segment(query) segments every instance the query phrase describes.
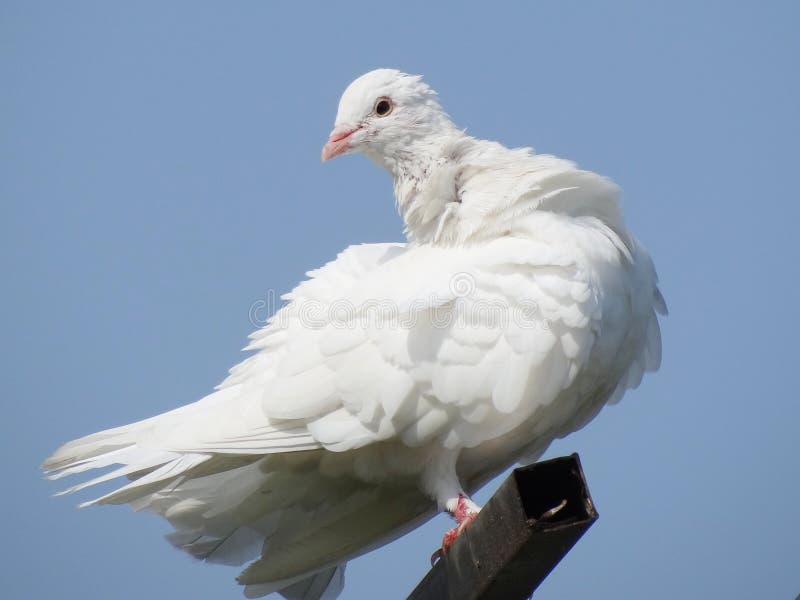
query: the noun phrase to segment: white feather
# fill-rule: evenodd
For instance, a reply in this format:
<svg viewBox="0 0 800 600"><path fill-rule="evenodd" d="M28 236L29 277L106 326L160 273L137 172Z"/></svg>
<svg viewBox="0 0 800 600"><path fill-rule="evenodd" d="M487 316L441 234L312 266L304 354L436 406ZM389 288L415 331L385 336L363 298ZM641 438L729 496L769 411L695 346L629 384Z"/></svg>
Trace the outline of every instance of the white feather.
<svg viewBox="0 0 800 600"><path fill-rule="evenodd" d="M423 521L461 490L470 492L515 461L537 458L552 440L585 425L608 401L640 383L644 372L657 369L662 358L658 314L667 312L649 256L624 226L616 185L567 161L472 138L453 126L421 79L382 69L358 79L343 95L336 128L357 125L348 142L391 172L410 244L352 245L283 297L288 302L250 340L251 356L235 366L217 391L198 402L147 420L91 435L63 446L44 465L54 478L120 463L121 467L66 491L74 491L123 475L132 482L92 502L123 503L164 516L174 527L170 541L198 558L235 565L255 559L239 576L249 598L280 590L289 600L332 598L341 590L345 561L398 536ZM383 120L371 113L375 96L390 96L398 109Z"/></svg>

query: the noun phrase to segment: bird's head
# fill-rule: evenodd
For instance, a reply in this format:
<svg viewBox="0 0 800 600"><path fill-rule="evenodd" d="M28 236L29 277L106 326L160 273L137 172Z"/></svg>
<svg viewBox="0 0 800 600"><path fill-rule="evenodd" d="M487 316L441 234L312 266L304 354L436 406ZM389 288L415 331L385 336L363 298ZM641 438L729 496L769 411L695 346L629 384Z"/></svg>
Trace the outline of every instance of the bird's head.
<svg viewBox="0 0 800 600"><path fill-rule="evenodd" d="M421 81L421 77L409 75L393 69L377 69L364 74L351 83L344 92L340 100L334 128L322 150L322 162L343 154L361 151L380 164L386 166L398 158L416 141L436 131L453 126L437 101L435 92Z"/></svg>

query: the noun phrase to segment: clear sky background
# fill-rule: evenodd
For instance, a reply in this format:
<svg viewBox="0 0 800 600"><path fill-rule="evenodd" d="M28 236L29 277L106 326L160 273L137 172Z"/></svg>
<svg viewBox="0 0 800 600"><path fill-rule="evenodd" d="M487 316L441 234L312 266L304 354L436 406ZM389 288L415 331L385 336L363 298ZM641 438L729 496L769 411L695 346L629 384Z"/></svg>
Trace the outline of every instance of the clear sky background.
<svg viewBox="0 0 800 600"><path fill-rule="evenodd" d="M2 276L2 530L0 573L3 598L240 599L234 568L196 563L160 539L167 525L119 506L75 511L76 497L51 499L59 485L42 480L37 466L60 442L170 409L204 396L241 357L252 303L284 291L350 243L401 240L389 177L360 155L319 164L320 148L332 126L339 95L352 79L371 68L390 66L425 75L454 119L474 135L565 156L620 183L629 222L655 258L671 313L663 325L664 362L662 370L584 429L550 448L549 457L579 451L601 518L539 590L541 600L588 598L794 598L800 591L798 332L798 161L800 157L799 4L795 2L544 2L438 5L420 2L308 3L235 2L7 1L0 3L0 233ZM349 565L344 599L403 598L428 568L428 558L450 522L439 516L420 530ZM484 502L497 480L478 496Z"/></svg>

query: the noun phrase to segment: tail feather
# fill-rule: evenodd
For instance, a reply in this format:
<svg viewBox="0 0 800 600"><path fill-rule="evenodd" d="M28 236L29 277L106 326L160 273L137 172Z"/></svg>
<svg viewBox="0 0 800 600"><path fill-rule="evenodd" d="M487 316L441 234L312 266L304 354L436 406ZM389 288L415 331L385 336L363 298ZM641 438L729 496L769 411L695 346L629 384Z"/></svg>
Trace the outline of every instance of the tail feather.
<svg viewBox="0 0 800 600"><path fill-rule="evenodd" d="M106 495L81 504L82 507L100 503L127 503L150 493L152 485L157 484L161 487L179 478L182 474L207 460L211 456L207 454L184 454L160 449L144 448L137 445L136 441L141 432L152 424L153 418L93 434L65 444L42 464L49 479L57 479L95 469L102 469L114 465L122 465L106 473L57 493L56 495L72 493L120 477L128 477L131 482Z"/></svg>
<svg viewBox="0 0 800 600"><path fill-rule="evenodd" d="M91 469L101 468L115 464L122 464L123 466L108 472L102 475L73 486L56 494L57 496L76 492L91 486L155 467L159 467L168 462L176 460L180 455L158 451L143 451L133 446L125 449L127 452L116 451L109 454L114 456L103 455L92 463L74 467L52 477L58 478L64 475ZM132 455L136 455L137 459L132 459Z"/></svg>
<svg viewBox="0 0 800 600"><path fill-rule="evenodd" d="M195 454L183 454L173 458L169 459L154 470L124 486L96 499L80 504L81 508L97 504L120 504L131 503L151 493L151 486L155 485L160 489L166 489L178 485L188 477L187 472L211 458L211 455ZM140 465L129 465L118 470L118 472L131 472L139 470ZM79 489L93 483L89 482L75 487ZM108 476L101 476L96 481L108 479Z"/></svg>
<svg viewBox="0 0 800 600"><path fill-rule="evenodd" d="M195 409L237 393L226 388L197 403L147 420L93 434L62 446L43 466L53 480L95 469L113 468L88 481L73 486L63 493L73 492L123 476L131 480L116 490L81 505L128 503L134 510L154 513L168 520L175 530L167 536L171 543L195 557L210 562L239 565L252 561L238 578L250 598L281 590L289 600L329 600L340 592L345 562L402 534L434 514L435 506L414 484L389 486L366 482L354 476L356 465L375 459L361 454L379 451L371 446L336 455L335 469L329 452L305 447L286 452L270 446L271 453L216 453L207 449L179 451L168 443L159 448L153 429L168 436L173 428L179 430L198 414ZM279 441L292 440L293 429L283 427Z"/></svg>
<svg viewBox="0 0 800 600"><path fill-rule="evenodd" d="M127 464L126 456L138 449L133 446L129 446L107 452L102 455L75 461L70 463L65 463L65 465L70 465L47 473L46 478L52 480L56 480L68 476L84 472L88 470L105 468L114 464Z"/></svg>
<svg viewBox="0 0 800 600"><path fill-rule="evenodd" d="M331 568L318 572L311 576L279 590L280 594L288 600L335 600L344 588L344 581L346 563ZM245 597L252 598L266 595L259 591L259 585L245 586Z"/></svg>
<svg viewBox="0 0 800 600"><path fill-rule="evenodd" d="M113 464L104 461L114 456L116 452L126 450L135 444L136 438L133 430L137 423L126 426L107 430L84 437L67 443L62 446L50 457L43 462L42 467L47 472L64 471L74 469L64 475ZM76 468L84 465L85 468Z"/></svg>

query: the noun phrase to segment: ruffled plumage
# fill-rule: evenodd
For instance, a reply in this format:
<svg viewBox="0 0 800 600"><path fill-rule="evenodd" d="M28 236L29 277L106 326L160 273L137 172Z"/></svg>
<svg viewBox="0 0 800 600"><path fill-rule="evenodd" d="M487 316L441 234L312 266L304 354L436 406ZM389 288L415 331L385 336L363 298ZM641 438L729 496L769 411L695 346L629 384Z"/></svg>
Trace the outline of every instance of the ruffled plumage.
<svg viewBox="0 0 800 600"><path fill-rule="evenodd" d="M661 345L657 313L666 311L650 257L624 226L615 184L566 161L471 138L454 128L421 80L381 69L380 86L362 78L353 94L343 96L340 112L350 121L373 96L396 93L396 124L353 143L393 174L398 205L405 219L409 244L352 245L284 297L286 304L250 339L251 356L232 369L218 390L198 402L146 420L82 438L60 448L44 465L54 478L118 463L116 471L67 491L123 475L132 481L94 502L123 503L161 515L174 526L170 541L198 558L235 565L254 560L239 577L249 597L281 590L287 598L333 598L342 588L345 561L393 539L426 520L462 489L469 493L516 461L536 459L552 440L580 428L603 407L660 365ZM409 114L421 128L407 132Z"/></svg>

